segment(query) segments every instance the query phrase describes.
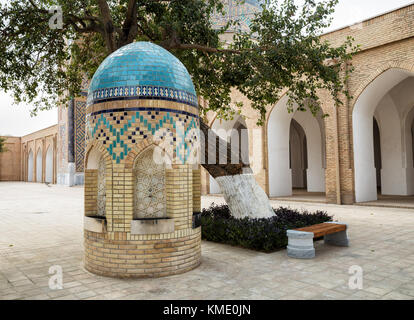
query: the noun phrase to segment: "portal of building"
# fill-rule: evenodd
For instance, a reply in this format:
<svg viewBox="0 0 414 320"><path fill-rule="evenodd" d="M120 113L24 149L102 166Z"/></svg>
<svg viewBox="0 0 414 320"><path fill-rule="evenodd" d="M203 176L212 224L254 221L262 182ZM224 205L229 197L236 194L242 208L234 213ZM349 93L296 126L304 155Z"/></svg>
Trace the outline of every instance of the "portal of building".
<svg viewBox="0 0 414 320"><path fill-rule="evenodd" d="M293 188L305 189L309 192L316 193L325 193L325 169L326 165L325 148L324 122L320 114L314 116L308 111L304 112L300 110L289 114L287 106L288 97L284 96L273 109L270 114L267 125L269 197L288 197L293 195Z"/></svg>
<svg viewBox="0 0 414 320"><path fill-rule="evenodd" d="M374 201L378 199L378 193L389 196L406 196L414 194L413 143L412 125L414 116L414 92L412 88L414 84L414 74L400 69L390 69L380 75L364 89L354 105L353 114L353 133L355 180L355 194L356 202Z"/></svg>

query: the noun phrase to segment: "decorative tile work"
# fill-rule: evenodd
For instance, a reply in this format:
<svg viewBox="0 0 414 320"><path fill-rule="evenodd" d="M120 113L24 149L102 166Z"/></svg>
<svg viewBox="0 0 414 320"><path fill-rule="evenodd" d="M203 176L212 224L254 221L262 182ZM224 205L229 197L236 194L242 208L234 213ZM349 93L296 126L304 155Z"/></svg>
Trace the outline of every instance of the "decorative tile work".
<svg viewBox="0 0 414 320"><path fill-rule="evenodd" d="M88 97L87 105L91 105L108 101L125 100L151 99L172 101L187 104L191 106L198 107L198 103L196 95L189 93L188 92L167 87L153 86L123 86L121 87L112 87L93 91Z"/></svg>
<svg viewBox="0 0 414 320"><path fill-rule="evenodd" d="M85 144L85 113L86 103L81 101L76 101L75 104L74 116L75 124L75 156L76 172L83 172L84 170Z"/></svg>
<svg viewBox="0 0 414 320"><path fill-rule="evenodd" d="M247 32L250 31L250 25L255 13L261 10L260 5L265 1L257 0L244 0L244 2L240 0L223 0L225 15L217 12L213 17L212 22L213 28L218 29L224 27L231 20L239 22L239 25L235 26L231 26L228 31L243 31Z"/></svg>
<svg viewBox="0 0 414 320"><path fill-rule="evenodd" d="M67 149L66 124L64 123L59 125L59 133L58 137L59 141L59 146L58 144L59 151L58 155L60 156L60 163L61 169L65 168L65 162L67 158Z"/></svg>
<svg viewBox="0 0 414 320"><path fill-rule="evenodd" d="M136 161L134 170L135 172L135 186L134 217L135 219L146 218L157 218L166 217L165 179L165 165L155 163L153 159L153 148L152 148L145 151Z"/></svg>
<svg viewBox="0 0 414 320"><path fill-rule="evenodd" d="M197 147L199 139L199 118L186 112L171 109L131 108L130 109L114 110L107 110L95 113L87 116L87 120L88 140L96 139L102 141L113 160L119 163L124 160L135 144L149 137L153 137L170 145L174 154L181 163L185 163Z"/></svg>
<svg viewBox="0 0 414 320"><path fill-rule="evenodd" d="M94 106L88 105L86 119L86 139L88 146L98 151L105 160L105 164L100 163L98 170L88 169L85 174L85 214L105 210L106 228L99 228L98 232L85 231L85 267L92 272L103 275L126 277L149 277L164 276L189 271L200 264L201 239L200 228L192 229L193 201L193 169L192 156L197 149L200 134L197 101L191 79L183 65L173 56L163 49L150 43L133 43L118 50L103 62L92 80L88 99L90 103L108 101ZM142 221L133 221L151 218L154 224L160 224L156 218L168 218L170 230L153 230L149 233L137 230L133 226L142 225ZM172 162L167 165L163 162L154 161L154 155L160 150L161 159L173 157ZM132 101L120 102L115 99Z"/></svg>
<svg viewBox="0 0 414 320"><path fill-rule="evenodd" d="M121 99L132 98L136 99L141 97L171 100L195 105L197 101L195 89L190 76L184 65L173 55L169 52L161 47L149 42L134 42L119 49L105 59L95 73L89 88L88 99L88 105L100 101L107 99Z"/></svg>
<svg viewBox="0 0 414 320"><path fill-rule="evenodd" d="M105 169L105 161L103 157L101 157L99 161L98 172L97 194L97 212L98 216L105 216L106 210L106 193L105 186L106 188Z"/></svg>

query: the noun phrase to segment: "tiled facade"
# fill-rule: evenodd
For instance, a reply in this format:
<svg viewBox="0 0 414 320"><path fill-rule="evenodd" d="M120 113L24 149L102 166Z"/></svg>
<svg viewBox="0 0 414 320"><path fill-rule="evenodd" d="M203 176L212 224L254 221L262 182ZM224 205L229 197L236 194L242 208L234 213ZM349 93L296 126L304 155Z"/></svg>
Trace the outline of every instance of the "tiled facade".
<svg viewBox="0 0 414 320"><path fill-rule="evenodd" d="M104 226L99 230L85 227L85 267L92 272L108 276L123 277L155 277L185 272L199 265L201 254L200 243L201 239L200 228L193 225L193 213L200 211L199 166L190 161L193 154L197 151L199 120L194 89L186 69L176 58L156 45L139 42L122 48L106 59L97 71L91 83L86 111L85 208L86 220L95 219L99 226ZM145 91L145 96L137 96L135 91L113 89L123 87L124 81L135 90L149 84L153 80L162 81L162 91L168 94L177 92L177 99L168 99L157 90ZM105 190L105 223L99 224L102 219L97 217L101 199L98 190L101 171L97 165L98 158L104 160ZM160 165L165 168L160 171L159 164L151 164L154 147L163 150L172 162ZM145 178L149 187L144 193L136 184ZM147 224L160 231L150 233L144 232ZM101 93L109 95L102 99ZM149 151L152 157L145 157ZM154 70L149 69L150 64Z"/></svg>

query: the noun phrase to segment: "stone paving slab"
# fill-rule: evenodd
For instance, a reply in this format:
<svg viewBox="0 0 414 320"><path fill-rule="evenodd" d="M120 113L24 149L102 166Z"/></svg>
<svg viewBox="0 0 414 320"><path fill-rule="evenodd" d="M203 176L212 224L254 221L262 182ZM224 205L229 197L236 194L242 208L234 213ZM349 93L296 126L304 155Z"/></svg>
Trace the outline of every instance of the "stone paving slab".
<svg viewBox="0 0 414 320"><path fill-rule="evenodd" d="M409 209L396 209L360 206L340 206L325 204L271 201L274 206L288 206L299 209L316 210L325 210L337 220L349 224L350 248L328 247L322 242L316 243L316 258L311 260L296 260L288 258L285 250L268 254L204 241L202 245L202 263L199 268L185 274L157 279L140 279L126 280L101 277L87 272L82 265L82 245L83 187L49 186L34 183L0 182L0 299L81 299L85 300L108 299L277 299L285 300L298 299L320 300L343 299L361 300L372 299L414 300L414 211ZM363 267L363 290L350 290L348 269L355 265ZM63 270L63 290L53 290L49 289L49 267L59 265ZM225 203L221 197L203 197L202 204L204 208L213 203Z"/></svg>

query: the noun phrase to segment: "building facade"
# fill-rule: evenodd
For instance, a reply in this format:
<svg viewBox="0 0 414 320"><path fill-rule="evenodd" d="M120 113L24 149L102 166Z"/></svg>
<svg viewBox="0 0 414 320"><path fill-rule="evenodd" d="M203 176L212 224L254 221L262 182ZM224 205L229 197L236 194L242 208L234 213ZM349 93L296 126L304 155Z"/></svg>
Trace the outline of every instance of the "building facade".
<svg viewBox="0 0 414 320"><path fill-rule="evenodd" d="M220 121L215 114L209 113L205 120L215 130L247 129L248 147L246 154L258 183L271 198L290 197L298 192L311 195L316 193L320 199L329 203L348 204L359 202L375 201L380 196L414 196L414 149L413 145L414 125L414 21L414 5L410 5L367 20L361 23L334 31L321 36L335 45L342 44L349 35L361 46L360 52L354 56L352 64L355 69L347 83L352 99L343 99L344 105L336 107L331 96L325 92L320 92L322 113L314 117L307 112L288 113L286 106L287 100L285 93L277 104L269 106L265 126L256 126L257 113L250 108L249 101L236 91L232 93L235 101L244 101L243 116L231 121ZM70 185L83 183L85 144L85 105L87 99L83 96L72 101L69 107L60 107L56 141L56 179L58 183ZM219 187L206 171L202 170L202 194L220 193ZM20 180L28 181L28 172L36 171L29 164L30 151L21 152ZM35 158L38 149L31 149ZM322 112L330 116L323 119ZM2 163L2 180L5 171ZM18 175L8 174L9 179Z"/></svg>
<svg viewBox="0 0 414 320"><path fill-rule="evenodd" d="M6 137L6 142L5 144L7 151L0 155L0 181L21 181L45 183L51 183L53 184L57 182L57 167L58 139L57 125L55 125L21 137Z"/></svg>

